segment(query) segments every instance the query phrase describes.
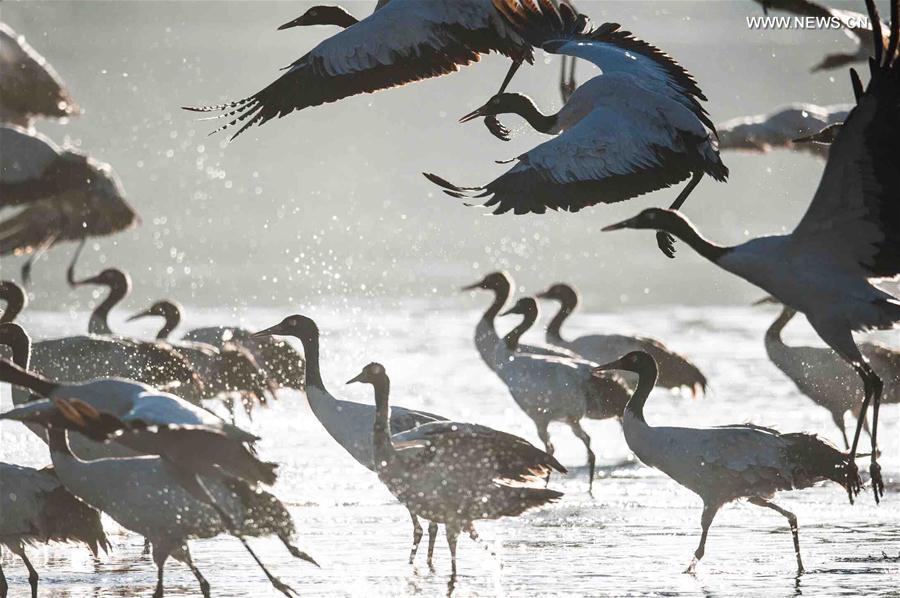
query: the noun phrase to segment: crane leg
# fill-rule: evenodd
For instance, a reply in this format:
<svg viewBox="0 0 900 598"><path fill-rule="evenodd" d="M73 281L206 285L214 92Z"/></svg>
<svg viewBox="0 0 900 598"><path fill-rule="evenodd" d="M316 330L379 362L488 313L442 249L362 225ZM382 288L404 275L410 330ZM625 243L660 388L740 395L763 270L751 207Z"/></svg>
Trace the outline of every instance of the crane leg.
<svg viewBox="0 0 900 598"><path fill-rule="evenodd" d="M548 428L549 422L541 420L543 421L535 421L538 435L545 447L545 452L551 456L553 456L555 449L549 435ZM545 479L545 486L549 484L551 473L549 470Z"/></svg>
<svg viewBox="0 0 900 598"><path fill-rule="evenodd" d="M0 598L7 598L8 594L8 584L2 569L2 564L0 564Z"/></svg>
<svg viewBox="0 0 900 598"><path fill-rule="evenodd" d="M692 560L685 572L691 574L695 572L696 566L703 557L705 553L705 546L709 529L717 512L722 505L705 503L701 518L701 523L702 531L699 545L695 552Z"/></svg>
<svg viewBox="0 0 900 598"><path fill-rule="evenodd" d="M421 540L423 535L423 530L416 515L410 509L409 513L413 524L413 542L409 558L409 564L413 564Z"/></svg>
<svg viewBox="0 0 900 598"><path fill-rule="evenodd" d="M146 556L150 554L151 550L151 543L149 539L150 538L145 538L143 547L141 555Z"/></svg>
<svg viewBox="0 0 900 598"><path fill-rule="evenodd" d="M154 561L157 566L157 584L152 598L162 598L164 594L164 569L165 563L169 556L169 546L161 547L159 543L154 543L152 547L152 556Z"/></svg>
<svg viewBox="0 0 900 598"><path fill-rule="evenodd" d="M704 174L701 170L693 173L692 177L686 186L671 205L669 209L674 210L679 210L685 201L702 179ZM674 244L675 242L674 237L668 233L663 231L657 231L657 242L660 249L667 257L674 258L675 254Z"/></svg>
<svg viewBox="0 0 900 598"><path fill-rule="evenodd" d="M427 563L429 568L433 570L433 554L438 531L438 524L430 521L428 529L429 538L427 556Z"/></svg>
<svg viewBox="0 0 900 598"><path fill-rule="evenodd" d="M210 598L210 585L203 575L201 571L197 568L193 562L188 546L184 544L170 554L172 557L186 564L194 575L199 584L202 595L205 598Z"/></svg>
<svg viewBox="0 0 900 598"><path fill-rule="evenodd" d="M278 538L293 557L309 562L318 567L319 565L310 555L293 545L290 539L283 534L279 533Z"/></svg>
<svg viewBox="0 0 900 598"><path fill-rule="evenodd" d="M871 449L870 476L876 503L879 503L884 493L884 484L881 474L881 469L877 461L877 439L878 417L883 383L868 363L860 359L854 366L863 381L865 395L850 450L851 460L855 457L858 445L870 402L873 406L873 418L871 436Z"/></svg>
<svg viewBox="0 0 900 598"><path fill-rule="evenodd" d="M458 524L450 522L445 523L445 532L451 557L451 578L450 583L454 585L457 574L456 557L456 552L458 537L460 532L460 528Z"/></svg>
<svg viewBox="0 0 900 598"><path fill-rule="evenodd" d="M473 523L469 523L466 530L469 536L472 540L478 544L488 552L492 558L496 559L497 555L487 542L483 541L480 536L477 532L475 528Z"/></svg>
<svg viewBox="0 0 900 598"><path fill-rule="evenodd" d="M587 451L588 464L589 468L589 495L593 496L592 492L592 488L595 472L595 455L591 448L591 438L584 430L578 420L569 420L569 425L574 434L583 442Z"/></svg>
<svg viewBox="0 0 900 598"><path fill-rule="evenodd" d="M560 73L560 81L559 85L562 100L565 105L569 99L576 89L575 70L576 59L573 57L569 57L563 54L562 59ZM567 72L567 64L569 68Z"/></svg>
<svg viewBox="0 0 900 598"><path fill-rule="evenodd" d="M801 557L799 542L798 522L796 516L792 513L767 500L758 497L754 497L747 500L752 504L774 510L787 518L793 537L794 546L798 569L798 575L802 574L804 570Z"/></svg>
<svg viewBox="0 0 900 598"><path fill-rule="evenodd" d="M846 429L846 425L844 421L843 412L833 411L831 414L834 422L841 432L846 450L850 450L850 445Z"/></svg>
<svg viewBox="0 0 900 598"><path fill-rule="evenodd" d="M19 544L19 545L11 547L11 551L18 556L23 562L29 574L28 578L31 589L31 598L37 598L37 595L39 576L32 564L27 557L23 545Z"/></svg>

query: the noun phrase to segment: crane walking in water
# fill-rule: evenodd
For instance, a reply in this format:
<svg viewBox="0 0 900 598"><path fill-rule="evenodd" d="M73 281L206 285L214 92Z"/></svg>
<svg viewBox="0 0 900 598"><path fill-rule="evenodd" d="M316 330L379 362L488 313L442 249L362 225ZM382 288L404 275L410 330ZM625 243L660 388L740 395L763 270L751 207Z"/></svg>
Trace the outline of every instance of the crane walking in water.
<svg viewBox="0 0 900 598"><path fill-rule="evenodd" d="M856 101L831 150L820 185L804 217L792 233L757 238L736 246L721 246L704 239L684 216L675 211L651 208L630 219L605 227L606 231L625 229L665 230L686 242L703 257L765 290L783 304L805 314L818 335L854 369L863 382L864 397L850 451L855 456L867 408L872 404L871 481L876 501L885 493L877 449L878 416L884 382L860 351L853 337L853 331L895 328L900 322L900 299L872 283L900 276L900 175L895 158L900 155L900 11L900 0L891 0L891 42L883 44L878 13L873 0L865 0L874 26L875 56L870 63L871 79L865 88L855 70L850 71ZM858 492L856 472L849 472L846 486L851 495Z"/></svg>
<svg viewBox="0 0 900 598"><path fill-rule="evenodd" d="M692 572L704 555L708 531L718 510L727 503L744 498L752 504L774 510L787 519L793 536L798 575L804 571L800 550L797 517L771 501L771 497L778 491L799 490L827 480L840 483L852 494L852 486L861 484L851 456L811 434L799 433L783 434L771 429L748 424L701 428L650 426L644 418L644 405L655 384L657 373L656 363L648 353L636 350L615 361L598 367L596 371L601 374L613 370L624 370L638 375L640 381L625 409L623 427L628 446L642 462L663 472L675 481L697 494L704 502L701 520L701 539L687 572Z"/></svg>

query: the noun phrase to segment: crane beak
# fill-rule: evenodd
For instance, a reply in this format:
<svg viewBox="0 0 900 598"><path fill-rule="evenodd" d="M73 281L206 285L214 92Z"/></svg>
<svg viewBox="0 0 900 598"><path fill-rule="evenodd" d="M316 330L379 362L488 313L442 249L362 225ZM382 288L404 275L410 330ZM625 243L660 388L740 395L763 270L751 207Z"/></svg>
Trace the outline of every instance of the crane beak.
<svg viewBox="0 0 900 598"><path fill-rule="evenodd" d="M459 123L465 123L480 117L488 116L485 110L486 106L482 106L474 111L470 112L459 119Z"/></svg>
<svg viewBox="0 0 900 598"><path fill-rule="evenodd" d="M281 324L277 324L275 325L252 334L251 337L263 337L277 335L281 335Z"/></svg>
<svg viewBox="0 0 900 598"><path fill-rule="evenodd" d="M606 226L601 229L601 232L609 232L623 229L630 228L632 219L628 219L617 223Z"/></svg>
<svg viewBox="0 0 900 598"><path fill-rule="evenodd" d="M134 321L142 318L147 317L154 315L149 308L147 309L129 316L126 320L128 322Z"/></svg>
<svg viewBox="0 0 900 598"><path fill-rule="evenodd" d="M622 359L620 359L604 364L596 366L592 371L593 373L603 372L611 370L623 370L630 371L630 368L626 367L622 364Z"/></svg>
<svg viewBox="0 0 900 598"><path fill-rule="evenodd" d="M364 372L360 372L357 376L351 379L346 382L347 385L354 383L361 383L365 382L364 377Z"/></svg>
<svg viewBox="0 0 900 598"><path fill-rule="evenodd" d="M536 294L535 297L539 299L552 299L552 297L549 293L549 290L548 290Z"/></svg>
<svg viewBox="0 0 900 598"><path fill-rule="evenodd" d="M305 14L279 26L276 30L284 30L295 27L304 25L304 19L306 15Z"/></svg>
<svg viewBox="0 0 900 598"><path fill-rule="evenodd" d="M464 292L467 291L474 290L482 288L482 285L483 281L479 281L477 282L463 287L462 286L460 290Z"/></svg>

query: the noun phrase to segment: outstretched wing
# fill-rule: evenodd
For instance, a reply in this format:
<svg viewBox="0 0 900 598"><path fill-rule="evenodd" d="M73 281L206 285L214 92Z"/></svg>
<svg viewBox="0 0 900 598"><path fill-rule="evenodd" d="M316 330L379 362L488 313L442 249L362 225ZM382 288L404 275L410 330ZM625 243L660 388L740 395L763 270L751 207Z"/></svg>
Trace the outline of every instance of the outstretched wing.
<svg viewBox="0 0 900 598"><path fill-rule="evenodd" d="M434 175L425 175L453 197L476 199L485 198L484 206L493 207L495 215L512 211L516 214L545 213L547 209L576 212L583 208L601 203L614 203L676 184L690 176L694 166L681 150L686 140L657 114L653 114L638 102L629 103L624 95L621 102L599 106L569 129L520 156L516 165L500 177L480 188L460 188ZM626 86L613 85L622 94Z"/></svg>
<svg viewBox="0 0 900 598"><path fill-rule="evenodd" d="M854 72L854 86L857 93L857 105L851 112L832 146L827 164L818 189L807 212L791 236L792 244L803 247L814 246L817 253L853 271L861 269L869 278L889 278L900 274L900 171L897 164L900 153L900 57L898 53L900 19L897 15L899 0L892 0L891 38L888 45L877 44L876 59L871 62L871 78L864 92ZM871 3L870 10L873 22L877 21L877 12ZM882 36L877 29L874 34L876 40Z"/></svg>
<svg viewBox="0 0 900 598"><path fill-rule="evenodd" d="M218 106L186 109L202 111L226 111L225 117L234 118L219 130L249 119L232 137L236 137L252 125L260 125L275 117L282 117L294 111L330 102L361 93L368 93L450 73L479 60L481 54L496 51L511 57L531 60L531 51L487 0L392 0L368 17L325 40L292 64L282 76L264 89L245 99Z"/></svg>

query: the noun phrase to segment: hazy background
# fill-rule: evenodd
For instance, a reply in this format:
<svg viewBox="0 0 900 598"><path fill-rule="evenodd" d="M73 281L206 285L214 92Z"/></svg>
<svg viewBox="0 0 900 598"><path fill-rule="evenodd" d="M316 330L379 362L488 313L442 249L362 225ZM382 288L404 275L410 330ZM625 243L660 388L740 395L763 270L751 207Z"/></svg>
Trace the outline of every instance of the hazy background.
<svg viewBox="0 0 900 598"><path fill-rule="evenodd" d="M633 214L645 206L670 204L679 189L670 189L616 206L601 206L578 213L541 216L491 216L443 195L419 173L432 170L461 185L484 184L507 169L493 160L510 158L544 140L514 116L504 119L517 130L512 143L496 141L479 122L459 125L456 119L481 104L496 90L510 63L495 55L452 75L312 109L252 129L230 145L225 135L207 136L221 121L202 122L180 105L216 103L244 97L277 78L279 70L336 30L328 27L275 30L307 9L312 2L95 2L2 2L2 17L55 65L86 114L65 125L39 122L37 127L58 142L69 142L112 164L144 222L139 229L97 241L81 262L85 275L103 262L128 269L135 280L132 307L165 294L186 303L229 306L305 304L331 295L368 296L389 301L405 297L452 297L452 290L492 268L508 268L527 291L559 279L577 283L590 307L612 309L629 304L741 304L760 296L757 290L707 264L681 244L675 262L660 254L651 233L599 234L601 226ZM710 100L707 106L715 121L765 111L792 100L828 104L852 99L847 71L809 74L826 50L852 49L852 42L838 31L750 31L744 17L762 13L751 1L579 1L578 6L597 21L616 21L672 54L695 75ZM725 243L792 227L809 204L824 163L808 156L774 153L766 156L726 154L732 177L727 185L704 179L686 206L686 212L710 238ZM65 266L73 247L69 244L36 264L33 303L38 310L87 305L88 292L72 293L62 284ZM509 89L530 94L544 111L559 109L558 58L538 52L537 66L521 69ZM360 18L370 13L375 2L341 2ZM1 275L18 277L19 259L3 259ZM580 61L577 75L582 82L595 67ZM862 10L863 2L830 3Z"/></svg>

